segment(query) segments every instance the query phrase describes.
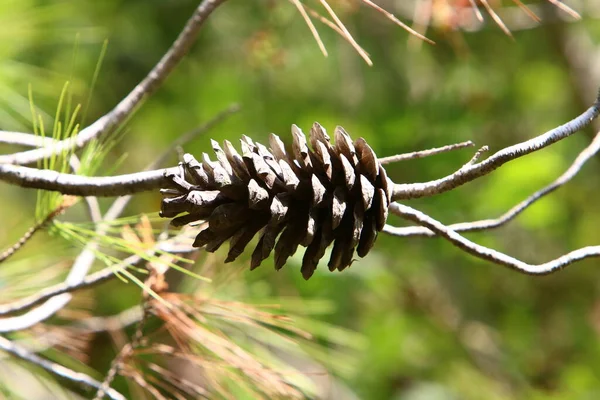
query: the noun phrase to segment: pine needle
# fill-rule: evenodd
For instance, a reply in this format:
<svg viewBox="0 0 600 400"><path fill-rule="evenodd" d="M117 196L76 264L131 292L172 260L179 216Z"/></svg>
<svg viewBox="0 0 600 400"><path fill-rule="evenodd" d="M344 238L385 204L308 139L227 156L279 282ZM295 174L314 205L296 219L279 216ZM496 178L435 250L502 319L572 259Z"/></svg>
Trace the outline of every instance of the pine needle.
<svg viewBox="0 0 600 400"><path fill-rule="evenodd" d="M324 24L341 36L344 37L344 32L334 23L313 9L308 6L304 5L305 8L312 17L317 19Z"/></svg>
<svg viewBox="0 0 600 400"><path fill-rule="evenodd" d="M327 57L328 53L324 44L320 37L320 36L316 28L312 22L303 5L299 0L290 0L296 7L302 16L310 30L320 49L324 56Z"/></svg>
<svg viewBox="0 0 600 400"><path fill-rule="evenodd" d="M574 18L578 20L582 17L574 10L559 0L546 0Z"/></svg>
<svg viewBox="0 0 600 400"><path fill-rule="evenodd" d="M476 0L469 0L470 3L474 13L477 19L481 22L485 21L484 20L483 16L476 3ZM519 0L515 0L517 1Z"/></svg>
<svg viewBox="0 0 600 400"><path fill-rule="evenodd" d="M371 7L384 15L393 22L401 27L416 37L427 42L431 44L435 44L435 42L429 39L420 33L416 31L401 21L391 13L374 3L370 0L360 0L365 4L370 7Z"/></svg>
<svg viewBox="0 0 600 400"><path fill-rule="evenodd" d="M82 116L81 123L84 124L87 116L92 97L99 75L102 64L107 51L108 43L108 39L105 39L99 55L93 75L87 100L85 108Z"/></svg>
<svg viewBox="0 0 600 400"><path fill-rule="evenodd" d="M489 4L486 0L480 0L480 1L486 9L489 14L499 27L503 30L505 34L512 38L513 38L513 36L511 32L498 15Z"/></svg>
<svg viewBox="0 0 600 400"><path fill-rule="evenodd" d="M333 20L339 28L343 33L343 37L352 45L357 52L365 61L369 66L374 65L369 56L364 49L362 49L355 40L347 29L343 23L338 17L326 0L320 0L320 2L327 11Z"/></svg>
<svg viewBox="0 0 600 400"><path fill-rule="evenodd" d="M542 21L541 20L531 9L521 2L521 0L513 0L514 3L522 10L533 20L538 23Z"/></svg>

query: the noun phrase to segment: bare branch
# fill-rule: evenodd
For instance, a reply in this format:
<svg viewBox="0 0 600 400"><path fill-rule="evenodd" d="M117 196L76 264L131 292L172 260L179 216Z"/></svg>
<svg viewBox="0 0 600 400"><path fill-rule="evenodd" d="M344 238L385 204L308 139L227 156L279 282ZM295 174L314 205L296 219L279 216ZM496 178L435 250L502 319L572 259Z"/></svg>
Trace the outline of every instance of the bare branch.
<svg viewBox="0 0 600 400"><path fill-rule="evenodd" d="M0 142L8 144L24 146L33 147L43 147L51 145L57 142L53 139L49 137L43 137L28 133L7 131L0 131Z"/></svg>
<svg viewBox="0 0 600 400"><path fill-rule="evenodd" d="M15 132L0 131L0 142L9 144L13 144L34 147L42 147L50 145L57 142L57 141L51 138L38 136L29 133ZM89 196L84 198L88 207L89 214L93 222L99 222L102 218L98 200L94 196ZM80 169L80 162L78 157L74 154L70 155L69 163L74 173Z"/></svg>
<svg viewBox="0 0 600 400"><path fill-rule="evenodd" d="M431 196L448 191L489 173L507 162L539 150L567 137L587 126L600 115L600 98L597 98L594 104L582 114L570 121L539 136L518 144L502 149L480 163L467 164L454 173L441 179L423 183L399 184L394 185L393 200L417 198Z"/></svg>
<svg viewBox="0 0 600 400"><path fill-rule="evenodd" d="M474 231L478 231L496 228L505 224L515 218L538 200L554 191L571 180L579 172L586 162L596 154L600 149L600 131L595 137L591 144L581 152L568 169L559 177L549 185L539 190L513 207L498 218L452 224L446 227L457 232ZM428 229L421 227L394 227L386 224L383 231L394 236L426 236L430 237L435 236L435 233Z"/></svg>
<svg viewBox="0 0 600 400"><path fill-rule="evenodd" d="M387 164L402 161L415 159L422 158L468 147L474 146L474 142L470 141L448 145L442 147L429 149L427 150L418 151L380 158L378 159L381 164Z"/></svg>
<svg viewBox="0 0 600 400"><path fill-rule="evenodd" d="M176 167L164 170L154 170L111 177L88 177L14 165L0 164L0 180L23 187L55 191L67 194L82 196L122 196L160 188L168 185L170 181L165 178L165 174L171 174L176 172ZM179 138L155 161L150 164L151 167L161 163L167 155L171 152L173 147L184 144L221 122L227 117L239 110L239 106L235 104L230 106L202 125ZM16 141L38 145L43 142L33 139L31 135L13 132L9 137L0 139L0 141ZM118 199L122 206L128 202L128 199Z"/></svg>
<svg viewBox="0 0 600 400"><path fill-rule="evenodd" d="M114 276L113 268L106 269L90 276L85 277L95 258L97 243L91 242L77 258L68 277L66 282L44 290L27 298L23 299L0 308L0 315L10 313L30 307L41 302L46 301L43 305L21 316L0 320L3 324L0 328L0 332L5 332L25 329L50 317L69 302L71 298L70 292L85 287L101 282ZM198 128L181 137L176 144L183 144L209 129L240 108L236 105L232 105ZM104 220L111 220L118 217L130 199L130 196L122 196L116 200L105 215ZM163 174L167 170L150 171L150 174L140 173L133 176L149 176L157 182L159 188ZM39 172L46 173L54 171L44 171L18 166L6 166L31 171L36 174ZM101 223L97 228L97 233L103 235L105 227ZM130 265L128 261L133 262L131 257L122 263ZM58 174L72 178L78 175ZM180 247L179 245L178 252L182 252ZM123 194L132 192L119 192ZM5 166L0 165L0 170Z"/></svg>
<svg viewBox="0 0 600 400"><path fill-rule="evenodd" d="M6 332L22 330L30 327L49 318L69 303L72 297L70 293L66 292L52 297L48 299L41 305L33 309L22 315L10 318L0 319L0 332ZM98 242L94 240L89 242L75 260L65 281L65 285L76 285L80 283L84 280L96 257L96 252L98 248ZM99 236L105 235L108 228L106 223L101 223L96 226L95 234ZM122 209L117 208L113 209L115 219Z"/></svg>
<svg viewBox="0 0 600 400"><path fill-rule="evenodd" d="M175 67L187 53L195 40L200 29L208 17L224 0L202 0L171 47L142 81L112 110L84 129L76 137L63 140L52 146L8 155L0 156L0 163L23 165L31 163L74 148L81 148L91 140L108 133L125 121L142 101L156 91Z"/></svg>
<svg viewBox="0 0 600 400"><path fill-rule="evenodd" d="M33 309L22 315L13 317L0 319L0 333L12 332L26 329L51 317L58 311L66 306L70 301L72 297L71 293L66 292L48 299L41 305ZM97 249L97 243L93 241L88 244L75 260L65 281L65 285L76 285L82 281L91 267L95 259L95 252Z"/></svg>
<svg viewBox="0 0 600 400"><path fill-rule="evenodd" d="M97 389L101 387L101 383L83 373L74 371L56 363L50 361L32 353L23 347L16 344L5 338L0 336L0 349L18 358L36 365L57 376L83 385L92 388ZM113 389L109 389L106 393L112 400L125 400L125 397L117 391Z"/></svg>
<svg viewBox="0 0 600 400"><path fill-rule="evenodd" d="M65 282L45 288L37 293L21 299L12 302L7 304L0 305L0 315L10 314L25 309L49 299L55 296L65 293L69 293L101 283L116 276L115 271L128 268L136 265L142 261L141 257L137 255L132 255L116 265L112 265L87 276L80 283L70 284ZM13 331L10 326L10 323L6 323L6 320L1 320L3 323L0 328L0 332L6 332Z"/></svg>
<svg viewBox="0 0 600 400"><path fill-rule="evenodd" d="M126 195L161 188L169 184L169 180L165 178L165 174L171 174L176 173L177 168L163 169L109 177L90 177L61 173L51 170L45 170L21 166L5 164L0 164L0 180L23 187L54 191L58 191L64 194L69 194L81 196L101 196L106 197Z"/></svg>
<svg viewBox="0 0 600 400"><path fill-rule="evenodd" d="M509 267L525 274L538 275L546 275L557 271L573 263L587 258L600 257L600 246L590 246L579 249L566 254L551 261L541 264L529 264L495 250L477 244L465 238L458 233L431 217L413 208L397 203L392 203L389 208L391 212L403 218L414 222L429 229L450 242L462 250L479 258L501 265Z"/></svg>
<svg viewBox="0 0 600 400"><path fill-rule="evenodd" d="M62 302L51 302L56 298L62 298L62 294L68 294L98 284L115 277L115 271L127 269L140 263L144 259L139 255L132 255L119 263L105 268L88 276L83 273L83 277L69 280L69 277L65 282L48 287L30 296L0 306L0 315L10 314L28 308L45 301L47 307L52 308L47 304L62 304ZM32 312L16 317L0 319L0 334L25 329L49 317L54 313L46 312L42 313L34 310ZM183 254L199 250L190 246L182 246L179 238L187 233L183 232L181 234L160 242L146 252L147 257L154 255L156 251L170 252L179 254ZM70 276L74 273L81 274L80 266L83 261L76 261L72 268ZM87 256L81 256L91 249L85 249L78 258L87 262Z"/></svg>

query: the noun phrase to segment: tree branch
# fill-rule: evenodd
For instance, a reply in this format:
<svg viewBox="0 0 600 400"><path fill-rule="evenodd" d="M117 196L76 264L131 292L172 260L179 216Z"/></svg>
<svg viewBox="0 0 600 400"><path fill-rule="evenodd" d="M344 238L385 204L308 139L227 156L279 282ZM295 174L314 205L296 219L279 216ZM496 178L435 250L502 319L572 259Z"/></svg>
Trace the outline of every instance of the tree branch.
<svg viewBox="0 0 600 400"><path fill-rule="evenodd" d="M7 304L0 304L0 316L17 312L40 303L53 297L65 293L71 293L75 291L99 284L116 276L115 271L126 269L135 266L144 260L140 255L133 255L123 260L119 263L105 268L87 276L83 280L74 283L64 282L45 288L34 294ZM190 252L199 250L197 248L177 246L177 240L175 236L174 238L157 243L155 247L147 252L147 256L151 256L158 250L170 253L184 254ZM16 330L10 328L10 323L5 322L8 320L0 319L2 326L0 326L0 333L10 332Z"/></svg>
<svg viewBox="0 0 600 400"><path fill-rule="evenodd" d="M55 296L65 293L69 293L101 283L116 276L115 273L116 270L125 269L136 265L142 261L141 257L137 255L132 255L116 265L112 265L85 277L82 281L72 284L65 282L52 286L43 289L37 293L10 303L0 305L0 315L10 314L25 309L49 299ZM10 326L10 323L6 323L6 320L0 320L4 323L0 327L0 333L14 331Z"/></svg>
<svg viewBox="0 0 600 400"><path fill-rule="evenodd" d="M390 205L390 212L427 228L447 240L460 249L479 258L501 265L509 267L525 274L538 275L546 275L557 271L577 261L593 257L600 257L600 246L590 246L579 249L566 254L551 261L541 264L529 264L495 250L477 244L465 238L455 231L429 216L415 209L395 202Z"/></svg>
<svg viewBox="0 0 600 400"><path fill-rule="evenodd" d="M168 186L169 180L165 178L165 174L177 173L178 167L107 177L90 177L61 173L51 170L45 170L21 166L5 164L0 164L0 180L23 187L54 191L58 191L62 193L80 196L101 196L106 197L126 195Z"/></svg>
<svg viewBox="0 0 600 400"><path fill-rule="evenodd" d="M38 136L29 133L15 132L0 131L0 142L10 144L34 147L43 147L58 142L51 138ZM88 211L93 222L98 223L102 218L102 216L99 203L96 197L89 196L84 198L87 205ZM75 154L71 154L69 161L72 170L76 173L80 167L80 160Z"/></svg>
<svg viewBox="0 0 600 400"><path fill-rule="evenodd" d="M187 53L190 47L195 40L200 29L209 16L224 0L203 0L196 9L175 41L170 48L148 74L116 107L80 132L73 138L63 140L50 147L48 147L0 156L0 163L21 165L30 164L42 159L76 148L81 148L91 140L108 133L125 121L142 101L156 91L175 67Z"/></svg>
<svg viewBox="0 0 600 400"><path fill-rule="evenodd" d="M91 388L98 389L101 387L101 383L83 373L74 371L56 363L50 361L30 352L26 349L1 336L0 337L0 349L18 358L36 365L55 375L73 382L79 383ZM110 389L105 392L112 400L125 400L125 397L114 389Z"/></svg>
<svg viewBox="0 0 600 400"><path fill-rule="evenodd" d="M422 158L443 153L464 148L474 146L474 143L471 141L464 142L448 145L441 147L401 154L396 155L387 157L379 158L378 161L382 164L387 164L402 161L415 159Z"/></svg>
<svg viewBox="0 0 600 400"><path fill-rule="evenodd" d="M496 228L505 224L515 218L525 210L544 196L549 194L568 182L577 175L586 162L594 156L600 149L600 131L595 137L591 144L581 152L568 169L559 177L549 185L539 190L513 207L498 218L452 224L446 227L457 232L478 231ZM425 236L432 237L437 235L432 231L423 227L396 227L389 225L385 225L383 231L394 236L404 237L409 236Z"/></svg>
<svg viewBox="0 0 600 400"><path fill-rule="evenodd" d="M521 143L502 149L486 159L478 163L467 164L454 173L441 179L423 183L395 184L392 199L396 200L417 198L436 195L448 191L489 173L507 162L539 150L567 137L587 126L600 114L600 95L591 107L579 116L568 122L541 135Z"/></svg>

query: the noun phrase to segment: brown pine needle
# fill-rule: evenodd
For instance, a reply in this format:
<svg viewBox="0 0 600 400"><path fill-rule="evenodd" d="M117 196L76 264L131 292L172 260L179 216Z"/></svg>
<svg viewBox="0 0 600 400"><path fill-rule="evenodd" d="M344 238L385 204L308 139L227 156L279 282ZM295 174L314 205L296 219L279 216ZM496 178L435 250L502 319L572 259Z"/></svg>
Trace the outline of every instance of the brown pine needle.
<svg viewBox="0 0 600 400"><path fill-rule="evenodd" d="M319 0L323 6L327 11L333 20L343 33L344 38L353 46L358 53L365 61L371 67L373 64L369 56L364 49L362 49L354 39L350 33L331 7L326 0Z"/></svg>
<svg viewBox="0 0 600 400"><path fill-rule="evenodd" d="M572 16L574 18L579 20L581 17L577 12L559 0L546 0L568 14Z"/></svg>
<svg viewBox="0 0 600 400"><path fill-rule="evenodd" d="M424 35L430 25L432 16L432 6L431 0L418 0L415 4L413 16L412 20L413 20L412 28L416 31L419 26L423 31ZM412 49L421 48L422 41L418 41L414 40L414 37L410 37L408 42Z"/></svg>
<svg viewBox="0 0 600 400"><path fill-rule="evenodd" d="M521 2L521 0L513 0L514 3L522 10L533 20L538 23L542 22L541 21L541 20L531 9Z"/></svg>
<svg viewBox="0 0 600 400"><path fill-rule="evenodd" d="M308 12L312 17L318 20L333 30L345 39L346 39L344 32L334 23L325 17L320 14L316 11L308 6L304 5L303 6ZM362 51L366 51L362 48L361 46Z"/></svg>
<svg viewBox="0 0 600 400"><path fill-rule="evenodd" d="M334 23L313 9L306 5L303 5L304 7L311 16L326 25L337 33L342 36L344 36L344 32Z"/></svg>
<svg viewBox="0 0 600 400"><path fill-rule="evenodd" d="M483 16L476 3L476 0L469 0L470 3L474 13L477 19L481 22L485 21L484 20ZM514 0L517 1L519 0Z"/></svg>
<svg viewBox="0 0 600 400"><path fill-rule="evenodd" d="M510 36L512 39L513 35L508 28L486 0L480 0L480 1L486 9L489 14L499 27L504 31L506 35ZM553 0L548 0L551 1Z"/></svg>
<svg viewBox="0 0 600 400"><path fill-rule="evenodd" d="M328 53L324 44L320 37L320 36L317 30L302 4L299 0L290 0L296 7L302 16L310 30L320 49L324 56L327 57Z"/></svg>
<svg viewBox="0 0 600 400"><path fill-rule="evenodd" d="M416 31L401 21L391 13L381 7L370 0L360 0L365 4L371 7L379 12L383 14L389 19L404 29L408 32L422 40L423 40L431 44L435 44L435 42L429 39L420 33Z"/></svg>

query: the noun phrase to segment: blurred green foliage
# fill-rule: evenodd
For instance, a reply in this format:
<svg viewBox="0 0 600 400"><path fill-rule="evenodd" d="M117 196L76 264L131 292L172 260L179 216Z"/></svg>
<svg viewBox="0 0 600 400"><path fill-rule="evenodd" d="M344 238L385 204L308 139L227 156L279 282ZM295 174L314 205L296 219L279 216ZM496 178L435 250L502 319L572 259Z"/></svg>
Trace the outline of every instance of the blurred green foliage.
<svg viewBox="0 0 600 400"><path fill-rule="evenodd" d="M209 138L235 141L244 133L263 143L271 131L288 141L292 122L307 130L314 120L331 130L339 123L354 137L363 136L381 157L469 140L494 150L533 136L567 121L594 100L578 92L569 65L555 40L575 29L583 29L593 44L600 42L597 21L585 19L577 23L549 23L536 29L515 32L513 41L491 23L476 33L429 31L437 45L410 46L406 33L366 7L340 13L355 37L370 54L375 65L369 68L345 41L323 26L318 26L330 54L324 58L294 7L289 2L230 0L213 15L190 53L154 97L148 100L128 124L122 140L107 157L116 161L124 152L129 155L118 171L137 172L161 153L164 147L235 101L243 110L184 148L195 155L210 149ZM309 282L304 282L294 261L277 275L268 262L255 272L246 272L250 297L328 298L336 307L323 320L361 333L367 341L357 360L344 368L343 381L361 399L593 399L600 391L600 288L596 260L581 262L548 277L530 277L472 258L440 239L380 237L374 252L342 273L330 273L323 265ZM0 2L0 129L31 131L26 89L31 82L38 107L50 119L63 83L70 80L75 102L85 105L93 72L105 38L109 46L88 111L88 123L109 110L140 81L169 46L196 5L196 1L53 1L16 0ZM543 262L578 247L600 243L600 213L597 200L600 165L596 158L567 186L543 200L505 227L488 233L468 234L474 240L532 262ZM446 223L497 216L559 175L590 139L592 131L580 133L548 149L502 167L489 176L449 193L409 203ZM12 243L31 223L35 205L34 193L2 184L0 202L0 243ZM415 182L437 178L453 171L472 156L465 150L389 166L388 175L396 182ZM155 212L159 206L159 194L140 195L127 210L127 215ZM132 302L131 297L98 296L98 313L113 314ZM46 254L53 242L39 239L29 254Z"/></svg>

